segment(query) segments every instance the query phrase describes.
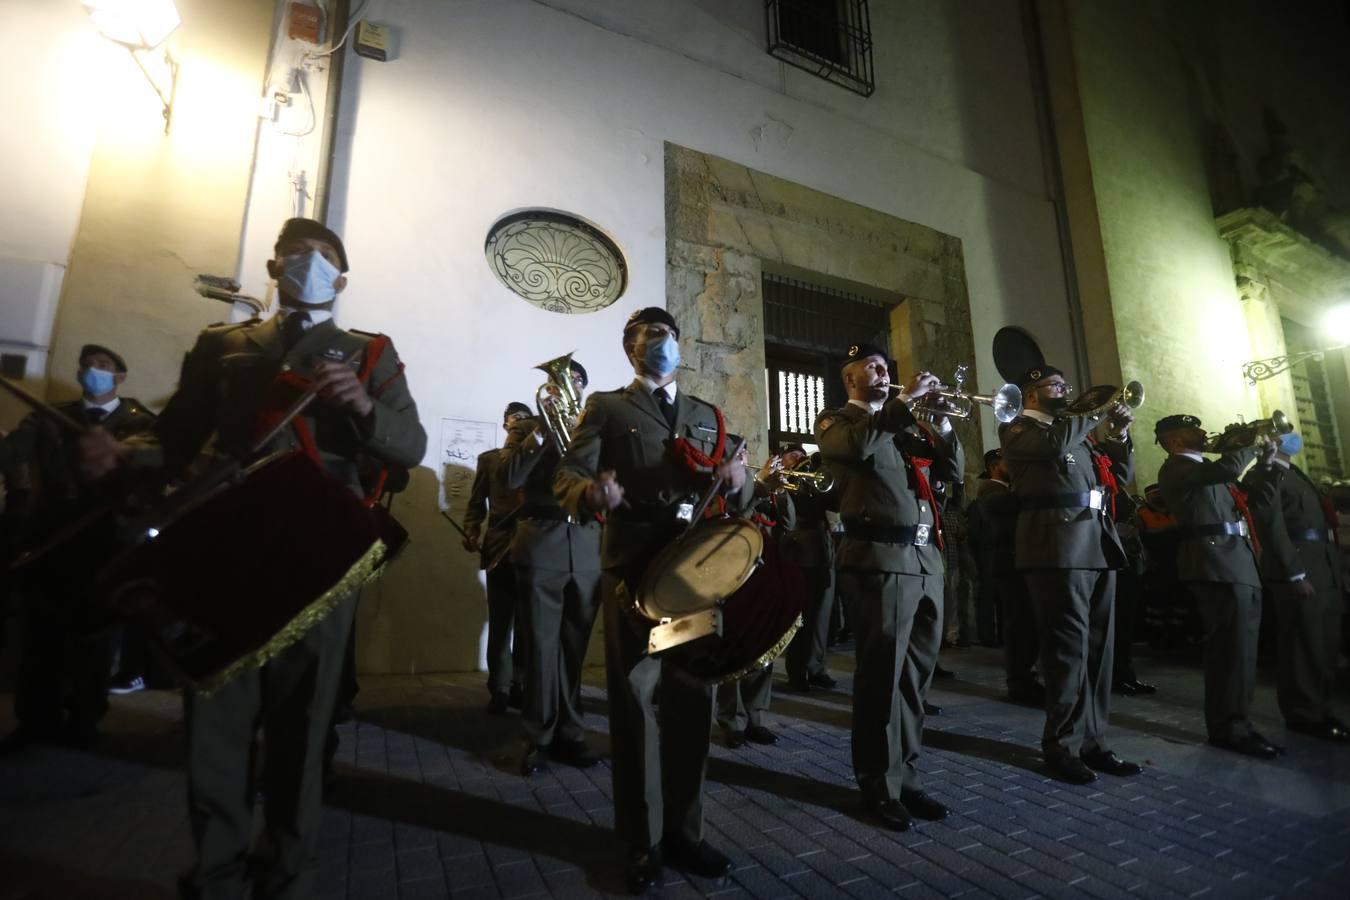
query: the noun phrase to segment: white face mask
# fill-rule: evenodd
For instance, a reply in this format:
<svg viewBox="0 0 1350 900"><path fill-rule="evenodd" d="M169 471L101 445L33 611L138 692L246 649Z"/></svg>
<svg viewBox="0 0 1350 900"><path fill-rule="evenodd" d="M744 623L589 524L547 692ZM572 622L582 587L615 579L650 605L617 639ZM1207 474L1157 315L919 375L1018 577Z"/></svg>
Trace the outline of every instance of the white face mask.
<svg viewBox="0 0 1350 900"><path fill-rule="evenodd" d="M334 283L341 274L317 249L285 257L280 262L283 272L277 279L278 288L284 293L301 303L313 305L325 304L334 298L337 292Z"/></svg>

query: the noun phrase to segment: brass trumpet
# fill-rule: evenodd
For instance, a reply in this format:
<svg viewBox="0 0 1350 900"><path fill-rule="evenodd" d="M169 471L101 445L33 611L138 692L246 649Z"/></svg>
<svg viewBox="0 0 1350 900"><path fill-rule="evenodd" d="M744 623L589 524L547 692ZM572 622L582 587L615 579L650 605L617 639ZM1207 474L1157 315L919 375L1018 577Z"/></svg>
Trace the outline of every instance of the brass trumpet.
<svg viewBox="0 0 1350 900"><path fill-rule="evenodd" d="M1273 411L1271 417L1247 423L1237 423L1229 425L1222 433L1208 436L1204 446L1204 451L1220 454L1249 447L1263 439L1270 438L1277 438L1294 430L1294 426L1283 412L1277 409Z"/></svg>
<svg viewBox="0 0 1350 900"><path fill-rule="evenodd" d="M916 413L929 420L942 416L957 418L969 418L973 413L975 404L988 405L999 423L1010 422L1022 413L1023 407L1022 393L1016 385L1004 384L990 396L966 393L964 387L968 365L958 365L953 378L954 386L950 388L944 386L925 395L917 406ZM929 397L945 400L948 408L936 409L922 401Z"/></svg>
<svg viewBox="0 0 1350 900"><path fill-rule="evenodd" d="M581 398L573 383L570 365L573 353L568 353L535 366L548 375L548 380L536 391L536 404L539 409L544 432L560 456L564 455L570 446L572 431L581 412Z"/></svg>
<svg viewBox="0 0 1350 900"><path fill-rule="evenodd" d="M1113 385L1098 385L1088 389L1076 400L1064 408L1064 416L1088 416L1104 414L1116 406L1122 406L1132 411L1141 407L1145 400L1145 387L1138 381L1131 381L1119 388Z"/></svg>
<svg viewBox="0 0 1350 900"><path fill-rule="evenodd" d="M798 469L793 470L781 470L774 472L780 488L791 493L798 493L804 491L820 495L828 493L834 486L833 476L827 472L820 472Z"/></svg>

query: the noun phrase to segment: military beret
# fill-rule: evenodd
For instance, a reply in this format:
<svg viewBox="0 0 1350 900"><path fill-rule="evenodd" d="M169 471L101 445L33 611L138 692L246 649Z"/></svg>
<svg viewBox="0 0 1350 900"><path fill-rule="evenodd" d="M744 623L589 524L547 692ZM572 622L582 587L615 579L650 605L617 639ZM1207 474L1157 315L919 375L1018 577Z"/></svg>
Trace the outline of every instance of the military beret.
<svg viewBox="0 0 1350 900"><path fill-rule="evenodd" d="M96 353L105 355L112 359L114 363L116 371L120 373L126 373L128 369L124 359L117 353L103 345L93 344L86 344L81 349L79 357L80 361L91 355Z"/></svg>
<svg viewBox="0 0 1350 900"><path fill-rule="evenodd" d="M800 452L805 453L803 445L799 443L786 443L781 445L778 452L781 456L791 452Z"/></svg>
<svg viewBox="0 0 1350 900"><path fill-rule="evenodd" d="M1164 433L1184 428L1201 428L1201 420L1197 417L1187 414L1174 414L1162 418L1155 424L1155 435L1160 435Z"/></svg>
<svg viewBox="0 0 1350 900"><path fill-rule="evenodd" d="M314 239L328 243L334 248L340 261L339 270L344 273L349 269L348 260L343 243L337 234L322 224L312 219L295 217L288 219L283 225L274 245L275 253L284 241L296 239Z"/></svg>
<svg viewBox="0 0 1350 900"><path fill-rule="evenodd" d="M674 318L662 307L649 306L638 310L631 314L624 327L625 336L631 329L640 324L663 324L668 326L678 339L680 335L680 330Z"/></svg>
<svg viewBox="0 0 1350 900"><path fill-rule="evenodd" d="M1063 371L1052 366L1042 364L1028 369L1017 379L1016 383L1020 388L1033 384L1057 375L1063 377Z"/></svg>
<svg viewBox="0 0 1350 900"><path fill-rule="evenodd" d="M582 364L581 364L574 359L569 361L569 366L572 372L580 376L583 387L588 386L589 382L588 373Z"/></svg>
<svg viewBox="0 0 1350 900"><path fill-rule="evenodd" d="M887 352L873 344L865 342L860 342L851 345L841 361L840 368L845 367L854 362L867 359L872 356L878 356L885 360L889 359Z"/></svg>
<svg viewBox="0 0 1350 900"><path fill-rule="evenodd" d="M988 451L984 454L984 463L987 470L992 468L994 464L1003 459L1003 453L1001 448L995 448Z"/></svg>
<svg viewBox="0 0 1350 900"><path fill-rule="evenodd" d="M515 414L522 414L526 416L533 416L534 412L529 406L524 403L518 402L511 402L506 407L502 417L504 421L511 416Z"/></svg>

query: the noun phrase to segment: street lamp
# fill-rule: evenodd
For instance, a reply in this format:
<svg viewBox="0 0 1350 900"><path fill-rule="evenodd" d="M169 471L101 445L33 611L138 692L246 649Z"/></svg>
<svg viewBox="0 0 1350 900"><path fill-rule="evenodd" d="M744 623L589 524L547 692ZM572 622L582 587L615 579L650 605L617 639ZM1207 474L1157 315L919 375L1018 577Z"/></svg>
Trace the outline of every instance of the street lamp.
<svg viewBox="0 0 1350 900"><path fill-rule="evenodd" d="M125 46L162 102L166 133L168 132L179 66L165 47L163 61L167 77L156 78L147 67L143 56L160 45L182 22L173 0L81 0L94 25L106 39Z"/></svg>
<svg viewBox="0 0 1350 900"><path fill-rule="evenodd" d="M1350 345L1350 303L1345 303L1331 309L1324 317L1323 327L1334 342L1332 346L1248 362L1243 365L1242 371L1249 384L1255 385L1259 381L1268 379L1291 369L1310 359L1321 361L1327 353L1343 349Z"/></svg>

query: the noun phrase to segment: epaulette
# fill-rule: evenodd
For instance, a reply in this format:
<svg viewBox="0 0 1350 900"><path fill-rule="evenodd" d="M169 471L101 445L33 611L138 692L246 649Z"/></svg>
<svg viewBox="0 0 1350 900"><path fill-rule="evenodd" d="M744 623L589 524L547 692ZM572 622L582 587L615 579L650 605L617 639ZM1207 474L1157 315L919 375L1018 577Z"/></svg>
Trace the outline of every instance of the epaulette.
<svg viewBox="0 0 1350 900"><path fill-rule="evenodd" d="M353 328L348 328L343 330L345 330L353 334L360 335L369 338L376 338L384 336L382 333L371 332Z"/></svg>

